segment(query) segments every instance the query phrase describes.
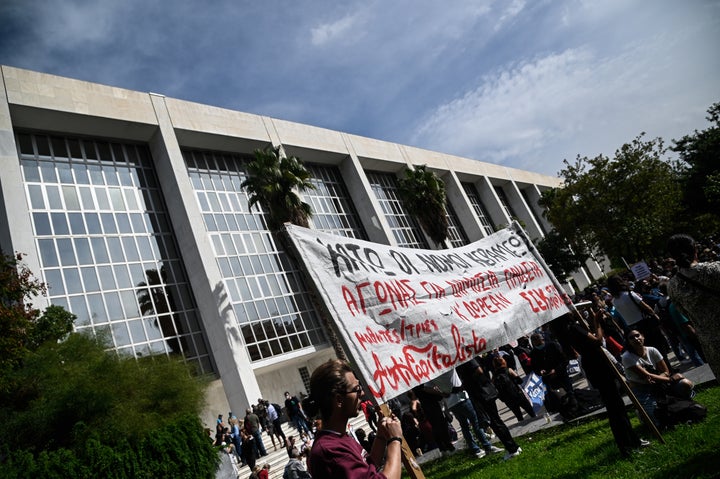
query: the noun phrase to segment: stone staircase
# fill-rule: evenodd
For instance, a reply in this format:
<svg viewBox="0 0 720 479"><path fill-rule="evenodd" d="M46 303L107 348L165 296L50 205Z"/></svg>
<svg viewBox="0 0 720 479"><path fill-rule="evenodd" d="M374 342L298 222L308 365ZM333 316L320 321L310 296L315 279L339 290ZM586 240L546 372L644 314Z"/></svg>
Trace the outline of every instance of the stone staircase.
<svg viewBox="0 0 720 479"><path fill-rule="evenodd" d="M261 436L268 455L258 458L256 464L261 467L265 464L270 464L270 471L269 475L270 479L281 479L285 466L289 459L285 448L278 445L277 450L273 447L272 441L268 434L263 432ZM245 479L249 478L251 471L248 466L241 466L240 462L234 454L228 454L236 479ZM351 419L349 425L355 429L362 428L368 433L371 431L362 413L355 418ZM291 434L296 437L296 442L299 442L299 433L289 423L285 422L282 426L283 431L288 438Z"/></svg>

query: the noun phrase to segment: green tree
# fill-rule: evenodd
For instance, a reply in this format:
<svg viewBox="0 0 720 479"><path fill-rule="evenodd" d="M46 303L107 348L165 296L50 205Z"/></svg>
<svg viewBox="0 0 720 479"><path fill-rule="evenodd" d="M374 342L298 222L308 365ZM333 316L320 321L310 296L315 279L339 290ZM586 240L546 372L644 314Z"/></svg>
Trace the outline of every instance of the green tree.
<svg viewBox="0 0 720 479"><path fill-rule="evenodd" d="M204 380L192 375L187 365L180 360L161 356L137 359L117 356L102 339L70 332L75 316L58 306L50 306L42 313L32 306L31 300L45 292L45 287L22 262L22 255L0 257L0 361L2 365L0 384L0 477L161 477L212 478L219 458L201 424L198 416L204 397Z"/></svg>
<svg viewBox="0 0 720 479"><path fill-rule="evenodd" d="M193 375L184 362L163 355L138 359L116 356L101 339L73 332L62 342L47 341L25 358L22 366L13 371L14 389L0 400L0 445L11 458L22 458L42 470L41 464L52 458L63 458L61 462L73 465L73 477L160 477L143 471L168 471L159 475L167 477L211 477L218 459L208 435L202 429L198 416L204 397L204 380ZM174 448L170 451L157 450L151 444L169 440ZM181 472L191 466L194 475ZM66 467L55 463L54 467Z"/></svg>
<svg viewBox="0 0 720 479"><path fill-rule="evenodd" d="M312 212L310 205L302 201L295 191L304 191L316 188L310 181L310 173L296 156L282 157L279 148L268 148L263 150L259 149L254 151L255 158L248 165L248 176L241 185L249 195L249 208L259 203L267 213L269 230L279 233L282 225L287 222L307 228ZM345 353L328 317L322 302L315 293L311 292L311 299L322 322L327 336L338 358L346 359ZM290 257L294 254L285 235L279 234L275 236Z"/></svg>
<svg viewBox="0 0 720 479"><path fill-rule="evenodd" d="M4 390L9 386L7 375L22 364L23 359L31 352L47 341L56 341L64 337L71 331L75 316L58 306L49 306L44 313L34 307L32 301L37 297L46 293L45 285L37 279L22 261L23 254L17 253L15 256L0 254L0 390Z"/></svg>
<svg viewBox="0 0 720 479"><path fill-rule="evenodd" d="M568 241L556 231L552 230L542 238L536 241L536 246L541 255L557 279L562 282L566 281L572 273L578 270L587 257L586 255L576 254L573 249L569 246Z"/></svg>
<svg viewBox="0 0 720 479"><path fill-rule="evenodd" d="M279 148L269 148L255 150L253 160L247 164L248 176L240 186L245 189L249 195L249 207L259 204L266 210L269 228L273 231L278 231L285 222L289 222L299 226L308 227L309 222L312 212L310 205L302 201L295 190L304 191L316 188L310 181L310 173L296 156L282 157Z"/></svg>
<svg viewBox="0 0 720 479"><path fill-rule="evenodd" d="M602 251L616 262L622 258L633 261L662 250L668 235L673 229L680 208L681 190L677 172L673 165L662 158L665 152L661 138L643 141L644 133L617 150L613 160L603 155L592 158L578 156L574 164L565 161L565 167L559 174L565 180L562 187L544 191L540 204L546 208L545 214L561 236L567 238L573 250L582 255L590 251Z"/></svg>
<svg viewBox="0 0 720 479"><path fill-rule="evenodd" d="M707 129L700 131L695 130L693 134L684 136L679 140L673 140L674 145L671 149L678 153L681 161L680 172L683 185L684 224L679 225L678 231L685 231L702 237L720 233L720 217L718 213L720 209L720 102L714 104L707 110L708 114L706 118L712 125Z"/></svg>
<svg viewBox="0 0 720 479"><path fill-rule="evenodd" d="M426 165L420 165L405 170L403 178L399 179L399 193L404 206L412 216L416 218L419 224L430 238L439 246L443 245L448 236L449 223L445 206L447 202L444 183L434 172L427 170Z"/></svg>

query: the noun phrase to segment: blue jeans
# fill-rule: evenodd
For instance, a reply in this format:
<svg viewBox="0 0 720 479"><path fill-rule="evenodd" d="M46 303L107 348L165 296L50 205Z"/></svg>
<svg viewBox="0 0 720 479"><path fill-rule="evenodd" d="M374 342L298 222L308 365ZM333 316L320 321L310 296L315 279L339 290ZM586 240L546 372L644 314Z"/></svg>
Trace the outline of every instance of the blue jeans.
<svg viewBox="0 0 720 479"><path fill-rule="evenodd" d="M460 424L462 433L468 447L473 453L477 453L481 450L471 432L470 428L472 427L472 431L485 450L491 449L491 443L487 435L480 425L477 415L471 401L468 399L458 403L449 409L456 416Z"/></svg>
<svg viewBox="0 0 720 479"><path fill-rule="evenodd" d="M267 453L263 443L261 435L261 432L258 428L258 430L253 433L252 433L254 440L255 446L258 453L258 456L263 456L267 455Z"/></svg>
<svg viewBox="0 0 720 479"><path fill-rule="evenodd" d="M631 390L644 410L656 426L660 426L654 414L654 412L657 406L656 391L651 387L638 386L632 385Z"/></svg>
<svg viewBox="0 0 720 479"><path fill-rule="evenodd" d="M292 420L295 425L298 432L299 433L305 432L308 436L312 436L312 432L310 429L309 425L305 419L302 414L297 414L292 417Z"/></svg>

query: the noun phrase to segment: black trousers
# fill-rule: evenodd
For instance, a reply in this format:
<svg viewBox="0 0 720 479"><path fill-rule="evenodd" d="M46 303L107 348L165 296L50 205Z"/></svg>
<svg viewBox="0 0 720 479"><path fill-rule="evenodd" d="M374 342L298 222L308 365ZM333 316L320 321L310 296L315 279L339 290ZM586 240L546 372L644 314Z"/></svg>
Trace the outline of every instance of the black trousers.
<svg viewBox="0 0 720 479"><path fill-rule="evenodd" d="M472 400L479 417L484 416L487 418L493 430L506 449L510 453L514 453L519 447L512 437L507 427L500 417L497 407L495 399L489 400L484 400L477 397L473 397Z"/></svg>
<svg viewBox="0 0 720 479"><path fill-rule="evenodd" d="M603 402L606 408L609 422L615 441L623 456L628 456L632 450L637 448L641 445L639 439L632 428L620 390L621 387L614 371L609 368L589 368L583 364L587 378L591 385L599 391Z"/></svg>

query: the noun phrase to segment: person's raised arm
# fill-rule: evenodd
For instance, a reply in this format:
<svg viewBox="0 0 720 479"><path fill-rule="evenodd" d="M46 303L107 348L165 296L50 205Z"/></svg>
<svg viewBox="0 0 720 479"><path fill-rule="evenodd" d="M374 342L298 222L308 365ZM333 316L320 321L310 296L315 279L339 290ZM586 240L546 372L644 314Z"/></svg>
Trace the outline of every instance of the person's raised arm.
<svg viewBox="0 0 720 479"><path fill-rule="evenodd" d="M402 439L402 430L400 421L396 418L384 417L378 427L377 434L372 447L370 455L374 464L379 465L385 463L382 472L388 479L398 479L401 477L402 465L401 459Z"/></svg>

